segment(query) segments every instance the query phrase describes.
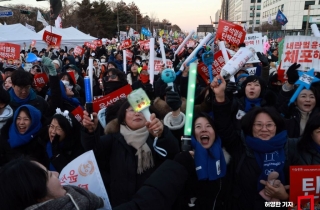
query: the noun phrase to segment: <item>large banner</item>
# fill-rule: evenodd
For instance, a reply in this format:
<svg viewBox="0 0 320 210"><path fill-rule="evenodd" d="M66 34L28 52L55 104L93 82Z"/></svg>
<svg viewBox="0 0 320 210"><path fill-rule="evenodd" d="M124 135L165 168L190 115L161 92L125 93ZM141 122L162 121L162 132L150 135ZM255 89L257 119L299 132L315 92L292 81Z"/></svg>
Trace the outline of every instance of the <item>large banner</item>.
<svg viewBox="0 0 320 210"><path fill-rule="evenodd" d="M96 160L94 154L92 150L91 150L81 155L72 161L66 166L64 168L60 173L59 178L61 185L71 185L80 187L86 189L100 197L104 200L104 207L100 209L106 209L111 210L111 206L109 200L108 195L103 182Z"/></svg>
<svg viewBox="0 0 320 210"><path fill-rule="evenodd" d="M286 36L284 41L283 52L281 59L282 63L282 69L286 70L294 63L298 63L302 65L298 70L307 71L314 67L314 71L320 72L320 38L316 37L308 36Z"/></svg>
<svg viewBox="0 0 320 210"><path fill-rule="evenodd" d="M244 42L246 44L246 48L250 49L251 48L256 52L261 52L262 54L263 50L262 35L261 33L255 33L251 34L246 34L246 36ZM259 58L258 58L256 53L246 62L249 63L260 63L260 62Z"/></svg>
<svg viewBox="0 0 320 210"><path fill-rule="evenodd" d="M9 60L10 59L14 60L15 59L20 59L20 45L9 43L4 42L0 42L0 58Z"/></svg>
<svg viewBox="0 0 320 210"><path fill-rule="evenodd" d="M234 24L234 23L223 20L220 20L219 23L217 31L216 38L218 40L222 40L227 42L226 45L226 46L230 45L237 46L241 43L243 43L246 35L246 32L241 25Z"/></svg>
<svg viewBox="0 0 320 210"><path fill-rule="evenodd" d="M295 206L299 203L301 207L300 209L304 209L308 207L312 202L317 205L320 200L319 198L320 192L320 165L310 165L308 166L290 166L290 202L293 202L293 206ZM315 209L310 207L307 209Z"/></svg>

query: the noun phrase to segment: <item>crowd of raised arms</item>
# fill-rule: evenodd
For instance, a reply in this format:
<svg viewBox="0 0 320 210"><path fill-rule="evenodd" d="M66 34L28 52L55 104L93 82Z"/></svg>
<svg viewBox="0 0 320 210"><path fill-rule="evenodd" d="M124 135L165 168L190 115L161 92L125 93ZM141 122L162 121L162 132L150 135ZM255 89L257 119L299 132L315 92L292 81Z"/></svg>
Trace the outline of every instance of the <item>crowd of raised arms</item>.
<svg viewBox="0 0 320 210"><path fill-rule="evenodd" d="M182 53L174 54L171 44L165 44L165 57L170 60L176 73L183 64L184 69L175 79L173 88L163 81L160 76L164 66L150 83L148 65L150 55L149 50L141 49L137 43L128 48L133 54L131 61L124 64L122 52L119 48L112 49L104 45L94 51L84 46L85 52L83 56L73 55L74 48L56 50L49 47L40 51L35 48L22 50L20 60L0 62L1 77L0 98L0 209L10 210L21 209L97 209L103 206L103 199L80 187L67 185L61 186L58 176L62 169L75 158L87 151L93 150L106 189L113 209L130 209L134 210L161 209L165 210L196 209L257 210L264 209L266 201L289 201L289 166L298 165L313 165L320 164L320 126L319 99L320 83L313 83L309 89L302 89L292 103L288 103L298 87L295 83L299 78L298 71L300 64L293 63L286 72L287 80L283 83L278 76L275 62L279 61L275 42L267 55L258 52L259 63L246 64L235 74L235 82L229 81L218 74L209 83L198 74L196 81L191 143L192 151L181 151L181 137L184 133L188 86L189 65L182 62L194 51L193 47L185 47ZM133 90L142 88L151 100L151 119L146 119L143 114L135 111L126 98L120 99L98 113L92 112L93 120L85 109L85 96L84 77L89 75L88 67L89 59L93 59L93 96L107 95L129 84ZM28 53L33 53L41 59L33 63L30 71L23 68ZM47 74L49 81L41 87L35 84L34 77L40 73ZM83 109L83 118L80 123L71 112L79 106ZM197 52L198 66L202 61L202 54L208 49L205 45ZM156 42L154 50L156 56L161 58L160 45ZM153 147L157 137L157 146L166 151L165 156ZM241 44L232 48L236 53L245 44ZM256 67L255 72L248 72L249 67Z"/></svg>

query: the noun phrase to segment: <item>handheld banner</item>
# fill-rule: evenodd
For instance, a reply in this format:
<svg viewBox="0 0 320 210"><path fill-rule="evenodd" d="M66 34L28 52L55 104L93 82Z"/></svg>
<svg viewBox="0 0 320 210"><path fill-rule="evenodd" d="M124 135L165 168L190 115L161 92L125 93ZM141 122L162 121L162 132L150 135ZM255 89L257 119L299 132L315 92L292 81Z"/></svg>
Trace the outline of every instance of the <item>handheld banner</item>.
<svg viewBox="0 0 320 210"><path fill-rule="evenodd" d="M222 40L227 42L231 45L233 45L238 46L239 44L244 42L246 33L241 25L235 24L231 22L229 22L225 20L220 20L219 22L217 31L216 40Z"/></svg>
<svg viewBox="0 0 320 210"><path fill-rule="evenodd" d="M60 35L49 32L45 30L43 34L42 40L48 44L48 45L58 47L60 46L62 37Z"/></svg>
<svg viewBox="0 0 320 210"><path fill-rule="evenodd" d="M75 118L76 118L78 122L81 122L83 119L83 110L81 106L79 106L76 108L71 112Z"/></svg>
<svg viewBox="0 0 320 210"><path fill-rule="evenodd" d="M20 59L20 45L9 43L4 42L0 42L0 58L5 59Z"/></svg>
<svg viewBox="0 0 320 210"><path fill-rule="evenodd" d="M78 46L77 45L74 49L74 54L77 56L82 56L84 53L84 49L82 47Z"/></svg>
<svg viewBox="0 0 320 210"><path fill-rule="evenodd" d="M38 73L34 75L34 82L35 86L41 88L45 86L48 82L49 81L48 77L46 73Z"/></svg>
<svg viewBox="0 0 320 210"><path fill-rule="evenodd" d="M261 33L255 33L253 34L246 34L244 42L246 44L246 48L251 49L249 48L253 48L255 52L259 52L263 52L262 35ZM246 62L249 63L260 63L260 61L256 53Z"/></svg>
<svg viewBox="0 0 320 210"><path fill-rule="evenodd" d="M102 40L93 40L93 43L94 45L100 47L98 46L102 46Z"/></svg>

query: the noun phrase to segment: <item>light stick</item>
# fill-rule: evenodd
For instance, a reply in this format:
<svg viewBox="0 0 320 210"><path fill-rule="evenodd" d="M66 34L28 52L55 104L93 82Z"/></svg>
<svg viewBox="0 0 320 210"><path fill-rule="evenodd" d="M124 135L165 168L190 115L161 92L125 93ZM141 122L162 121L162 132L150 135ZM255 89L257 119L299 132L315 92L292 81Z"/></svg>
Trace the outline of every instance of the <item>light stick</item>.
<svg viewBox="0 0 320 210"><path fill-rule="evenodd" d="M92 89L93 85L93 59L89 59L89 70L88 75L90 79L91 96L92 98L93 94L93 87Z"/></svg>
<svg viewBox="0 0 320 210"><path fill-rule="evenodd" d="M143 91L142 87L131 92L128 96L128 101L135 112L141 112L144 116L147 121L150 121L150 117L151 115L149 109L151 102L144 90Z"/></svg>
<svg viewBox="0 0 320 210"><path fill-rule="evenodd" d="M195 32L196 31L192 30L179 46L177 50L176 50L174 54L176 55L176 54L180 52L180 50L184 47L186 43L191 37Z"/></svg>
<svg viewBox="0 0 320 210"><path fill-rule="evenodd" d="M154 50L155 40L154 38L150 38L149 47L150 51L149 64L149 78L150 84L154 85L153 84L154 80L154 56L155 58L154 52L155 52Z"/></svg>
<svg viewBox="0 0 320 210"><path fill-rule="evenodd" d="M165 65L164 67L165 69L167 65L166 64L166 59L164 47L163 40L162 38L159 38L160 48L162 60L163 64Z"/></svg>
<svg viewBox="0 0 320 210"><path fill-rule="evenodd" d="M127 66L126 63L127 65L126 56L126 50L123 50L123 68L125 75L127 72Z"/></svg>
<svg viewBox="0 0 320 210"><path fill-rule="evenodd" d="M84 79L85 92L86 106L86 110L90 116L91 120L93 120L92 111L93 113L92 93L91 95L91 91L92 92L90 77L89 76L85 76Z"/></svg>
<svg viewBox="0 0 320 210"><path fill-rule="evenodd" d="M185 64L189 63L189 61L195 57L200 48L204 47L202 46L204 45L211 39L212 35L211 33L208 33L206 37L203 39L202 40L198 45L193 51L186 59L181 66L179 70L182 71L184 70L184 68L183 64Z"/></svg>
<svg viewBox="0 0 320 210"><path fill-rule="evenodd" d="M196 82L197 68L197 64L195 63L191 63L190 65L188 83L187 101L186 108L186 120L184 128L184 135L181 140L182 140L182 144L181 147L182 151L187 151L191 150L191 133L192 129L193 113L195 96Z"/></svg>
<svg viewBox="0 0 320 210"><path fill-rule="evenodd" d="M172 69L164 69L161 73L161 78L166 84L167 82L167 85L172 87L172 89L170 90L174 91L174 87L173 83L176 78L176 75L174 70Z"/></svg>

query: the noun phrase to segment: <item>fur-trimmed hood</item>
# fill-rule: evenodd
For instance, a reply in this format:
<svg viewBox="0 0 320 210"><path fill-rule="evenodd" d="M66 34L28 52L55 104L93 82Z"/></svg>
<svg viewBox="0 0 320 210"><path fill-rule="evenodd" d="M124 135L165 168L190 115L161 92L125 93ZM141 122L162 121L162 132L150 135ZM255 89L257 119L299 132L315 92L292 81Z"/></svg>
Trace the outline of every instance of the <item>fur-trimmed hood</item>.
<svg viewBox="0 0 320 210"><path fill-rule="evenodd" d="M157 114L159 119L164 119L164 118L168 113L172 111L171 109L166 102L159 97L157 97L154 101L150 109L155 111ZM180 110L181 112L185 113L186 109L186 98L182 97L181 96L182 105L181 103Z"/></svg>
<svg viewBox="0 0 320 210"><path fill-rule="evenodd" d="M108 122L104 130L104 133L107 134L117 133L120 132L120 124L118 123L118 119L116 118Z"/></svg>

